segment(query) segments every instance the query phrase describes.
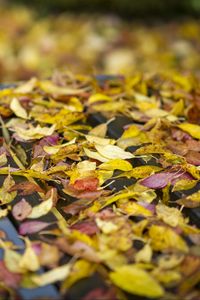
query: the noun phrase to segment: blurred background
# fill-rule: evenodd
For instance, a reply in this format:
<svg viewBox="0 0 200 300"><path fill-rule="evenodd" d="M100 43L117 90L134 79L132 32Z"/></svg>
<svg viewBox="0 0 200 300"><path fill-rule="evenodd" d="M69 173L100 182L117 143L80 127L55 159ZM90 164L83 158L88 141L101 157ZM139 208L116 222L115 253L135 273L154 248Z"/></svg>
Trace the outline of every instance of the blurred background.
<svg viewBox="0 0 200 300"><path fill-rule="evenodd" d="M138 72L170 72L175 71L199 73L200 65L200 0L87 0L56 0L40 1L14 0L16 1L0 0L0 82L7 82L25 80L33 76L45 77L50 75L55 70L61 70L75 73L90 74L130 74Z"/></svg>

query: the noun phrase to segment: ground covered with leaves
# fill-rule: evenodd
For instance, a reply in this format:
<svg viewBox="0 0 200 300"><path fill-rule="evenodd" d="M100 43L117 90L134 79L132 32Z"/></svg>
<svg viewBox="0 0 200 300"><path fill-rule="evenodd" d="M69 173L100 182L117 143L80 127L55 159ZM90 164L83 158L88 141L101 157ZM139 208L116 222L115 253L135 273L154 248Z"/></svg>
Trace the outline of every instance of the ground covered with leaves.
<svg viewBox="0 0 200 300"><path fill-rule="evenodd" d="M2 134L0 152L0 172L2 183L0 190L0 198L1 204L0 217L11 216L16 223L19 234L24 242L24 247L19 249L13 242L7 241L5 232L0 231L0 246L4 251L3 258L0 262L0 287L1 297L7 299L8 294L14 297L20 287L30 288L44 286L53 283L58 283L61 294L68 292L80 281L87 278L88 282L95 274L100 277L103 285L91 289L79 299L131 299L136 296L159 299L175 300L181 299L198 300L200 296L198 283L200 279L200 230L192 221L191 212L197 211L200 204L199 180L200 175L200 87L198 79L191 75L183 75L177 72L152 75L144 74L137 74L130 76L77 76L55 72L51 79L41 80L35 78L0 91L0 109ZM126 121L119 136L114 138L110 128L119 117ZM91 118L100 114L104 117L105 122L97 126L91 125ZM42 267L44 272L40 273Z"/></svg>

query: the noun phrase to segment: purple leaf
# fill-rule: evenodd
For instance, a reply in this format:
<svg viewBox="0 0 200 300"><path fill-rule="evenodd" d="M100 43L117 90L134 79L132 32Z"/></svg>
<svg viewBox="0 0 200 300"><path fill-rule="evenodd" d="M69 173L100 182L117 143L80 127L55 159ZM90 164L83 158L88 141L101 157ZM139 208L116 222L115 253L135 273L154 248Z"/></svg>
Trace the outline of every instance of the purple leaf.
<svg viewBox="0 0 200 300"><path fill-rule="evenodd" d="M45 228L50 225L52 224L46 222L40 221L28 221L26 222L25 222L21 224L20 223L19 230L19 234L21 235L32 234L44 229Z"/></svg>
<svg viewBox="0 0 200 300"><path fill-rule="evenodd" d="M163 188L168 185L175 176L175 173L165 172L161 173L157 173L150 176L140 181L141 184L145 186L150 188L157 189Z"/></svg>
<svg viewBox="0 0 200 300"><path fill-rule="evenodd" d="M143 202L139 202L137 203L147 209L153 213L155 213L155 209L156 205L151 203Z"/></svg>
<svg viewBox="0 0 200 300"><path fill-rule="evenodd" d="M82 221L84 222L77 223L71 226L71 229L74 229L79 231L88 235L92 235L96 234L99 230L95 222L93 221Z"/></svg>
<svg viewBox="0 0 200 300"><path fill-rule="evenodd" d="M183 179L187 179L190 180L194 179L190 174L181 170L177 171L179 172L167 172L157 173L150 176L140 181L141 184L145 186L150 188L157 189L163 188L169 184L175 185L173 184L175 184L177 180Z"/></svg>

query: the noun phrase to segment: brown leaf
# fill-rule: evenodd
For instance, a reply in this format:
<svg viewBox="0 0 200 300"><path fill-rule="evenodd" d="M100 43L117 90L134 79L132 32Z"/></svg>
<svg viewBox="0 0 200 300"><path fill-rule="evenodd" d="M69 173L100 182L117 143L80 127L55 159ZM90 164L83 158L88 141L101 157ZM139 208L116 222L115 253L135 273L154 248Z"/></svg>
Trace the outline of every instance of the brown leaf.
<svg viewBox="0 0 200 300"><path fill-rule="evenodd" d="M196 152L196 151L191 150L189 151L188 152L185 157L186 157L187 162L194 165L199 166L200 164L200 152Z"/></svg>
<svg viewBox="0 0 200 300"><path fill-rule="evenodd" d="M27 181L23 182L18 183L11 187L10 192L14 191L18 191L19 193L19 195L28 195L33 193L34 192L42 192L40 193L44 192L42 188L38 185L34 183Z"/></svg>

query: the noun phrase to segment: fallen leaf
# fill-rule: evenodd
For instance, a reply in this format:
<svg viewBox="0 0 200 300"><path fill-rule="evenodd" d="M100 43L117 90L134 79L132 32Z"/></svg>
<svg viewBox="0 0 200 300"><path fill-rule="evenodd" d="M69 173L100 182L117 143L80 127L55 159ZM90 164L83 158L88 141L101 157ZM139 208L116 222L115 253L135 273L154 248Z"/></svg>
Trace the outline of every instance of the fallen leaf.
<svg viewBox="0 0 200 300"><path fill-rule="evenodd" d="M39 204L33 207L32 206L32 210L31 212L28 216L29 220L30 219L40 218L40 217L45 215L52 209L53 205L53 196L54 196L53 192L52 192L50 197L46 200L44 200Z"/></svg>
<svg viewBox="0 0 200 300"><path fill-rule="evenodd" d="M72 265L70 264L67 264L60 266L52 270L48 271L43 274L39 275L35 275L31 276L32 281L38 286L43 286L54 283L58 281L64 280L69 274L72 267Z"/></svg>
<svg viewBox="0 0 200 300"><path fill-rule="evenodd" d="M189 123L182 123L178 125L179 128L188 133L193 137L197 139L200 139L200 126L195 124Z"/></svg>
<svg viewBox="0 0 200 300"><path fill-rule="evenodd" d="M179 235L172 229L162 226L156 225L152 225L149 230L149 236L151 240L151 245L154 250L158 251L173 250L177 250L187 254L188 251L188 247L186 243L183 238Z"/></svg>
<svg viewBox="0 0 200 300"><path fill-rule="evenodd" d="M25 222L20 224L19 229L19 234L22 235L32 234L40 231L44 229L50 225L52 224L50 223L49 223L41 221L27 221Z"/></svg>
<svg viewBox="0 0 200 300"><path fill-rule="evenodd" d="M12 214L15 219L19 221L21 221L25 219L31 214L32 211L32 207L24 198L22 199L13 206L12 210Z"/></svg>
<svg viewBox="0 0 200 300"><path fill-rule="evenodd" d="M122 159L113 159L109 160L110 161L104 163L97 167L101 168L99 169L110 170L116 170L127 171L131 171L133 168L131 164L129 162Z"/></svg>
<svg viewBox="0 0 200 300"><path fill-rule="evenodd" d="M163 220L165 223L173 227L184 224L185 221L181 213L178 209L173 207L169 207L163 204L157 204L156 208L156 212L159 220L160 219Z"/></svg>
<svg viewBox="0 0 200 300"><path fill-rule="evenodd" d="M103 146L99 145L95 145L95 147L99 154L108 159L130 159L134 157L134 155L132 153L125 151L119 147L114 145L107 145Z"/></svg>
<svg viewBox="0 0 200 300"><path fill-rule="evenodd" d="M72 186L75 190L80 191L96 191L98 186L99 182L98 178L91 177L87 177L82 179L77 179Z"/></svg>
<svg viewBox="0 0 200 300"><path fill-rule="evenodd" d="M28 118L28 115L26 111L22 106L18 99L17 98L13 98L10 104L11 111L12 110L15 114L15 115L21 118L26 119Z"/></svg>
<svg viewBox="0 0 200 300"><path fill-rule="evenodd" d="M25 250L20 260L19 264L19 268L23 270L23 269L26 270L33 272L38 270L40 267L40 266L39 262L38 257L33 249L30 241L28 240L30 239L25 238L25 242L26 246Z"/></svg>
<svg viewBox="0 0 200 300"><path fill-rule="evenodd" d="M124 265L124 266L116 268L116 270L109 275L112 282L119 287L129 293L137 295L144 296L151 298L156 298L160 297L164 295L164 291L163 289L159 284L149 273L144 270L141 269L134 265Z"/></svg>

